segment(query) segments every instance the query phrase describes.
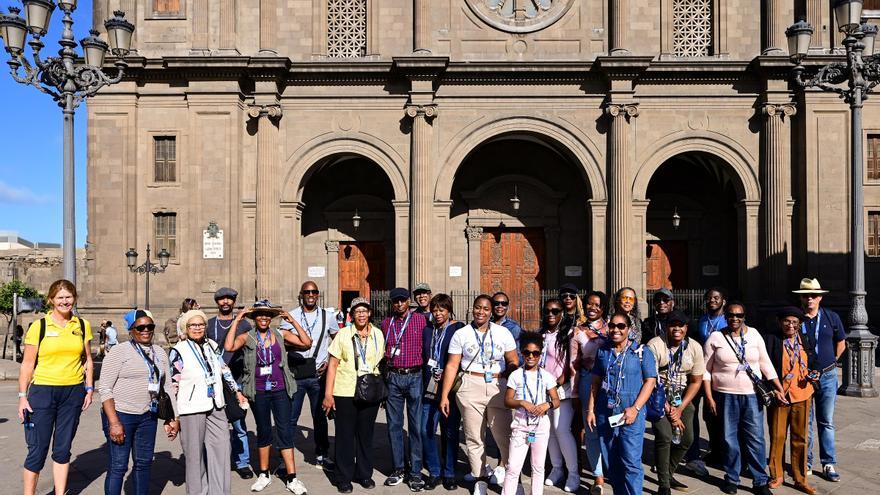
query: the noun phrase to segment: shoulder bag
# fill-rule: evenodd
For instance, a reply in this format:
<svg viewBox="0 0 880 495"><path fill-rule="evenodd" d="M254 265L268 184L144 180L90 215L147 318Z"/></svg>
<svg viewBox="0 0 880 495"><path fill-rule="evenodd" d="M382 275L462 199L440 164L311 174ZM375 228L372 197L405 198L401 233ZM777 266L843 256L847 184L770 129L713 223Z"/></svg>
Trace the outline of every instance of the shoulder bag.
<svg viewBox="0 0 880 495"><path fill-rule="evenodd" d="M166 375L161 373L158 367L152 359L145 352L143 355L149 364L153 367L154 371L160 378L159 390L157 396L157 410L156 414L158 419L168 421L173 420L175 417L174 410L171 403L171 399L164 387ZM155 356L156 354L155 348L153 352Z"/></svg>
<svg viewBox="0 0 880 495"><path fill-rule="evenodd" d="M296 380L317 377L315 354L319 352L326 330L326 314L324 308L319 308L318 314L321 319L321 332L318 340L311 357L306 358L298 354L288 347L288 363L293 374Z"/></svg>
<svg viewBox="0 0 880 495"><path fill-rule="evenodd" d="M463 382L463 377L465 373L469 371L469 369L475 360L478 354L474 354L474 355L468 364L464 369L459 368L457 372L450 391L451 394L457 393L461 386Z"/></svg>
<svg viewBox="0 0 880 495"><path fill-rule="evenodd" d="M354 401L373 404L383 402L388 396L387 387L383 376L372 373L362 374L358 374L360 357L355 341L358 335L352 335L352 343L355 361L355 370L357 375L355 393L353 397Z"/></svg>
<svg viewBox="0 0 880 495"><path fill-rule="evenodd" d="M769 385L764 381L757 377L749 364L745 361L744 356L740 356L734 347L731 340L725 332L724 338L740 363L744 367L747 374L753 384L755 394L760 406L769 407L775 403L775 396L773 391L773 387Z"/></svg>

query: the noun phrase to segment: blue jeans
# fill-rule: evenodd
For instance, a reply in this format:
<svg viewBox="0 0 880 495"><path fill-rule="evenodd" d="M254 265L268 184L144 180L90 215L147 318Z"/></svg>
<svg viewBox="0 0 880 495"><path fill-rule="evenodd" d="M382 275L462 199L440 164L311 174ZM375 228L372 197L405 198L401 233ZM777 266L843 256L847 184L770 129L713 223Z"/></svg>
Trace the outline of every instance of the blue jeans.
<svg viewBox="0 0 880 495"><path fill-rule="evenodd" d="M267 392L256 392L254 399L251 403L256 425L257 439L257 448L270 447L273 443L273 432L272 425L274 421L277 438L276 449L280 451L293 448L293 431L290 420L290 412L291 404L286 389Z"/></svg>
<svg viewBox="0 0 880 495"><path fill-rule="evenodd" d="M110 440L108 419L102 410L101 415L102 426L108 446L108 467L104 485L104 495L118 495L122 493L124 477L128 469L128 460L130 456L133 461L133 472L131 477L134 485L133 493L137 495L147 495L150 490L150 483L157 427L157 420L155 415L149 412L138 415L124 413L117 411L118 418L123 427L125 436L122 444L117 444Z"/></svg>
<svg viewBox="0 0 880 495"><path fill-rule="evenodd" d="M405 461L404 456L405 451L403 431L404 400L406 405L411 468L410 472L413 477L420 477L422 465L421 398L423 393L421 372L403 375L392 371L389 375L388 388L388 397L386 401L386 411L392 454L393 466L395 470L403 469Z"/></svg>
<svg viewBox="0 0 880 495"><path fill-rule="evenodd" d="M316 456L327 456L329 449L328 428L326 416L321 407L325 390L325 381L323 377L296 379L297 389L291 400L291 413L290 422L292 430L296 432L306 395L309 399L314 431L315 451Z"/></svg>
<svg viewBox="0 0 880 495"><path fill-rule="evenodd" d="M642 455L646 425L646 411L643 407L633 424L611 428L608 422L608 417L615 413L604 404L600 404L596 409L597 430L599 435L602 459L605 464L603 468L607 473L615 494L624 495L639 495L643 493L644 472L642 464ZM623 396L621 401L625 404L630 404L634 402L635 396Z"/></svg>
<svg viewBox="0 0 880 495"><path fill-rule="evenodd" d="M585 429L585 440L588 464L587 469L592 472L595 477L603 477L602 456L598 428L591 430L588 426ZM583 424L586 425L586 413L589 402L592 384L592 373L588 371L580 370L578 380L578 392L581 403L581 413Z"/></svg>
<svg viewBox="0 0 880 495"><path fill-rule="evenodd" d="M766 449L764 439L764 417L755 394L728 394L715 391L714 396L719 416L723 422L726 451L724 467L726 481L733 484L738 484L740 479L741 464L740 439L742 439L745 450L745 460L753 478L753 486L757 487L768 484L769 478L766 473L767 465Z"/></svg>
<svg viewBox="0 0 880 495"><path fill-rule="evenodd" d="M232 455L232 465L237 469L245 468L250 466L250 459L248 439L247 428L245 418L231 423L232 428L230 432L231 449Z"/></svg>
<svg viewBox="0 0 880 495"><path fill-rule="evenodd" d="M422 445L425 463L430 476L435 477L454 478L457 458L461 416L455 401L450 402L450 413L448 417L444 416L438 407L438 402L425 400L422 405ZM436 433L438 422L440 427L440 441L438 446ZM442 473L440 462L441 454L443 458Z"/></svg>
<svg viewBox="0 0 880 495"><path fill-rule="evenodd" d="M836 402L838 384L836 369L822 375L817 385L815 385L814 406L810 410L808 429L808 449L807 464L809 469L813 467L813 430L814 416L816 417L820 454L820 461L822 465L831 464L836 464L836 458L833 415Z"/></svg>

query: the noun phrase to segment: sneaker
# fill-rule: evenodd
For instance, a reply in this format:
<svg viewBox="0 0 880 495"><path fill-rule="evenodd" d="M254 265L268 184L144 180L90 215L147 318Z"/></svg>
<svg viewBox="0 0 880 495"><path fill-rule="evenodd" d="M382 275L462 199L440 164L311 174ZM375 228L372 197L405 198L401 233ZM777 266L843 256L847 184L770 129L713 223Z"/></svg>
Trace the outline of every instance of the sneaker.
<svg viewBox="0 0 880 495"><path fill-rule="evenodd" d="M697 459L688 462L685 467L689 470L694 474L701 477L705 477L709 476L709 473L704 462L702 460Z"/></svg>
<svg viewBox="0 0 880 495"><path fill-rule="evenodd" d="M263 490L272 483L270 476L266 473L261 472L258 476L255 482L251 485L250 490L253 492L259 492Z"/></svg>
<svg viewBox="0 0 880 495"><path fill-rule="evenodd" d="M840 475L836 471L834 464L827 464L823 466L823 472L824 476L828 481L835 482L840 482Z"/></svg>
<svg viewBox="0 0 880 495"><path fill-rule="evenodd" d="M361 485L364 489L371 489L375 488L376 485L374 481L370 478L367 479L357 480L357 483Z"/></svg>
<svg viewBox="0 0 880 495"><path fill-rule="evenodd" d="M405 475L404 470L400 469L397 469L385 480L384 485L387 486L396 486L400 484L404 481Z"/></svg>
<svg viewBox="0 0 880 495"><path fill-rule="evenodd" d="M561 468L557 468L553 467L551 471L546 478L544 482L545 486L553 486L561 482L563 476L563 472Z"/></svg>
<svg viewBox="0 0 880 495"><path fill-rule="evenodd" d="M353 488L352 484L348 483L343 483L345 484L341 484L337 485L337 489L339 493L347 494L353 492Z"/></svg>
<svg viewBox="0 0 880 495"><path fill-rule="evenodd" d="M411 477L408 482L408 485L411 492L421 492L424 488L424 483L421 478L415 477Z"/></svg>
<svg viewBox="0 0 880 495"><path fill-rule="evenodd" d="M738 489L737 485L726 481L721 485L721 491L726 494L730 495L734 495L737 493L737 489Z"/></svg>
<svg viewBox="0 0 880 495"><path fill-rule="evenodd" d="M304 495L308 492L305 486L298 478L293 478L286 483L286 488L288 490L296 495Z"/></svg>
<svg viewBox="0 0 880 495"><path fill-rule="evenodd" d="M479 481L475 483L472 493L472 495L487 495L488 491L488 486L486 482L482 481Z"/></svg>
<svg viewBox="0 0 880 495"><path fill-rule="evenodd" d="M463 480L467 483L471 483L475 481L476 481L476 477L471 474L472 473L468 473L464 475ZM483 470L484 472L483 476L487 476L491 474L492 472L491 468L487 465L485 465Z"/></svg>
<svg viewBox="0 0 880 495"><path fill-rule="evenodd" d="M437 477L428 475L424 480L424 484L423 489L428 491L436 488L440 483L440 479L438 475Z"/></svg>
<svg viewBox="0 0 880 495"><path fill-rule="evenodd" d="M501 486L503 485L506 473L505 467L502 465L498 465L492 472L489 478L489 484L497 486Z"/></svg>
<svg viewBox="0 0 880 495"><path fill-rule="evenodd" d="M568 477L564 485L563 490L569 493L575 493L579 490L580 486L580 476L576 473L571 473Z"/></svg>
<svg viewBox="0 0 880 495"><path fill-rule="evenodd" d="M753 493L756 495L772 495L772 493L768 485L759 485L761 486L757 486L753 487Z"/></svg>
<svg viewBox="0 0 880 495"><path fill-rule="evenodd" d="M251 479L254 477L254 473L248 465L243 467L235 469L236 473L240 476L241 479Z"/></svg>
<svg viewBox="0 0 880 495"><path fill-rule="evenodd" d="M334 464L332 460L328 456L324 455L318 455L316 458L315 467L327 470L333 470Z"/></svg>
<svg viewBox="0 0 880 495"><path fill-rule="evenodd" d="M591 487L590 491L590 495L603 495L604 487L604 485L595 484Z"/></svg>
<svg viewBox="0 0 880 495"><path fill-rule="evenodd" d="M805 471L806 476L811 476L814 474L811 466L808 466L806 469L806 473Z"/></svg>
<svg viewBox="0 0 880 495"><path fill-rule="evenodd" d="M670 489L682 492L689 492L689 487L672 476L670 479Z"/></svg>
<svg viewBox="0 0 880 495"><path fill-rule="evenodd" d="M450 491L457 490L458 486L455 478L451 477L447 477L442 479L442 484L445 490Z"/></svg>

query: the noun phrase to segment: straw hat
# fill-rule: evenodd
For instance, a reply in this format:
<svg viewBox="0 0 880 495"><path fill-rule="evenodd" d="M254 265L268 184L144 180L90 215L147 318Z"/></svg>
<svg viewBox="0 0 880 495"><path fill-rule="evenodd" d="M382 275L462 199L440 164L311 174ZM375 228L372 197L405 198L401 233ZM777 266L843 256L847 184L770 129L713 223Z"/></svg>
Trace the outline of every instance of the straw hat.
<svg viewBox="0 0 880 495"><path fill-rule="evenodd" d="M791 291L796 294L824 294L830 292L827 290L823 290L818 280L814 278L812 279L807 278L803 278L800 283L800 286L798 290Z"/></svg>

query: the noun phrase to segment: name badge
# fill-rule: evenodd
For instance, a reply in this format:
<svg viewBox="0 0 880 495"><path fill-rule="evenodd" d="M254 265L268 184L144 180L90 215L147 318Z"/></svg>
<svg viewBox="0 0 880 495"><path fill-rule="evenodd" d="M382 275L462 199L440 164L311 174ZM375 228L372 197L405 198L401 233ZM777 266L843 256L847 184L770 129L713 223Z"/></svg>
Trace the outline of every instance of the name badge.
<svg viewBox="0 0 880 495"><path fill-rule="evenodd" d="M158 393L159 391L159 383L149 383L148 386L148 392L154 393Z"/></svg>
<svg viewBox="0 0 880 495"><path fill-rule="evenodd" d="M360 368L359 370L358 368L357 374L358 376L362 376L370 374L370 370L365 368Z"/></svg>
<svg viewBox="0 0 880 495"><path fill-rule="evenodd" d="M214 398L215 395L214 386L213 384L209 384L207 388L207 394L208 398Z"/></svg>
<svg viewBox="0 0 880 495"><path fill-rule="evenodd" d="M59 332L55 331L48 331L45 333L45 337L59 337Z"/></svg>
<svg viewBox="0 0 880 495"><path fill-rule="evenodd" d="M494 379L493 373L490 371L485 371L484 374L484 379L485 383L492 383Z"/></svg>
<svg viewBox="0 0 880 495"><path fill-rule="evenodd" d="M393 358L397 358L400 354L400 348L397 348L393 350L391 355Z"/></svg>
<svg viewBox="0 0 880 495"><path fill-rule="evenodd" d="M526 442L530 444L535 442L536 438L536 436L535 432L530 432L527 434L526 441Z"/></svg>
<svg viewBox="0 0 880 495"><path fill-rule="evenodd" d="M271 365L266 365L268 366L263 366L259 368L259 372L260 376L266 376L271 375L272 371L272 369Z"/></svg>
<svg viewBox="0 0 880 495"><path fill-rule="evenodd" d="M436 368L438 363L437 364L437 360L433 359L429 359L427 364L429 368Z"/></svg>

